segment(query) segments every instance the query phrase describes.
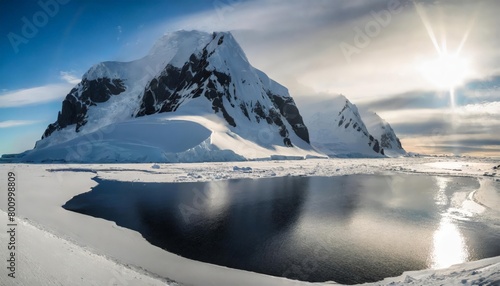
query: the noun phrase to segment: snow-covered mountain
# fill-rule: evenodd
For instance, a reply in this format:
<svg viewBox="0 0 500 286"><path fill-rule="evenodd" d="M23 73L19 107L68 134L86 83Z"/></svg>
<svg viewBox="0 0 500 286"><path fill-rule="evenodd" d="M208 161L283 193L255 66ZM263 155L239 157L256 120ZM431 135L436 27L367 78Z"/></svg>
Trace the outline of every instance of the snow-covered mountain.
<svg viewBox="0 0 500 286"><path fill-rule="evenodd" d="M309 131L311 144L319 151L332 157L382 157L386 155L395 156L404 153L394 153L392 150L402 146L394 143L399 141L390 125L377 116L366 117L361 115L357 107L342 95L327 97L305 97L298 103L304 118L305 123ZM391 149L388 155L386 149Z"/></svg>
<svg viewBox="0 0 500 286"><path fill-rule="evenodd" d="M34 150L24 153L23 161L109 162L178 162L240 160L292 157L321 156L309 145L309 134L296 105L286 88L272 80L265 74L251 66L241 48L230 33L220 32L211 34L197 31L181 31L164 35L144 58L130 62L103 62L94 66L83 76L82 81L73 88L64 100L56 121L48 126Z"/></svg>

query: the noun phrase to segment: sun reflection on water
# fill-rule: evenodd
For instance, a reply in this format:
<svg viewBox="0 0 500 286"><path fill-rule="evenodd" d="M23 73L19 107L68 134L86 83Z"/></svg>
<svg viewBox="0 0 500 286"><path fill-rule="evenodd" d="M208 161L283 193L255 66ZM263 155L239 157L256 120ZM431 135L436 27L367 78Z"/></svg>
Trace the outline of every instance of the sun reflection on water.
<svg viewBox="0 0 500 286"><path fill-rule="evenodd" d="M466 262L468 259L469 253L464 239L458 228L454 223L452 219L444 215L441 220L438 228L435 232L433 238L433 247L431 255L431 268L435 269L448 267L455 264Z"/></svg>
<svg viewBox="0 0 500 286"><path fill-rule="evenodd" d="M429 266L434 269L445 268L455 264L462 263L468 261L469 254L465 240L455 222L456 222L450 214L453 213L454 207L449 207L447 211L443 214L438 227L433 236L433 244L431 253L429 259ZM441 206L445 206L449 204L450 200L446 194L446 190L450 181L448 178L436 177L436 182L439 189L434 198L436 205Z"/></svg>
<svg viewBox="0 0 500 286"><path fill-rule="evenodd" d="M450 182L450 178L440 177L436 177L436 182L439 189L436 193L434 199L437 205L441 205L444 206L448 204L449 202L448 198L446 195L446 188L449 182Z"/></svg>

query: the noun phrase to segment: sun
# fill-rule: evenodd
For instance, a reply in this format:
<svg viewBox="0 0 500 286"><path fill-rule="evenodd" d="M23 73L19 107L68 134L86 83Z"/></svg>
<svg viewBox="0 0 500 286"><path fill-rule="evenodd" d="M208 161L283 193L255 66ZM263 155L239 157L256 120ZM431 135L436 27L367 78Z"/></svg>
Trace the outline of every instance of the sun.
<svg viewBox="0 0 500 286"><path fill-rule="evenodd" d="M471 69L469 60L456 54L450 54L445 52L440 54L437 58L423 62L419 67L419 69L424 78L425 78L437 88L444 90L451 90L458 86L462 85L471 74Z"/></svg>
<svg viewBox="0 0 500 286"><path fill-rule="evenodd" d="M474 73L471 67L469 58L465 57L463 53L463 49L475 24L479 10L471 17L469 22L463 32L462 38L454 52L449 52L445 30L441 24L442 28L441 42L438 40L433 27L421 3L413 1L417 13L420 18L435 49L437 53L435 58L421 62L417 65L422 75L437 88L441 90L448 90L450 93L451 102L453 105L454 89L465 83L465 81L474 77Z"/></svg>

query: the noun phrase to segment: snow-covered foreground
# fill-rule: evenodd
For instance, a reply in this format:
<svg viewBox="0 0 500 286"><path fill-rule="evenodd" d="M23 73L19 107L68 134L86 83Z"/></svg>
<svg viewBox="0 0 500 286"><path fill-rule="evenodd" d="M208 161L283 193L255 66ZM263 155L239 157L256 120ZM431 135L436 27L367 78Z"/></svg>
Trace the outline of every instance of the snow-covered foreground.
<svg viewBox="0 0 500 286"><path fill-rule="evenodd" d="M238 162L179 164L84 164L74 165L52 164L45 165L9 164L0 165L2 175L0 185L6 186L6 173L13 170L16 174L18 186L17 197L18 209L17 258L16 279L8 278L6 267L0 267L0 285L39 285L133 285L176 285L174 281L182 285L322 285L296 281L233 269L190 260L165 251L148 243L139 233L118 226L113 222L64 210L61 206L74 196L87 191L97 183L91 179L96 176L103 178L127 181L162 182L201 181L221 180L233 178L254 178L278 176L329 176L391 172L435 174L478 177L482 187L473 194L477 203L494 210L500 210L500 199L492 184L498 184L500 177L493 168L500 163L492 159L456 158L397 158L393 159L323 159L292 161ZM500 256L440 270L428 270L405 273L398 278L390 278L370 285L500 285ZM1 242L7 241L6 191L0 193L0 222L3 228L0 234ZM6 246L0 246L0 257L4 261L8 254Z"/></svg>
<svg viewBox="0 0 500 286"><path fill-rule="evenodd" d="M17 229L19 238L19 249L16 255L18 262L16 274L14 279L7 277L7 273L2 273L0 285L122 285L166 285L166 280L155 277L140 270L131 268L117 263L106 257L102 256L34 226L29 220L19 220ZM0 222L4 227L7 223L7 214L0 210ZM1 241L7 241L7 234L4 230L0 235ZM2 248L2 259L7 257ZM2 266L2 272L6 270ZM174 282L168 285L176 285Z"/></svg>

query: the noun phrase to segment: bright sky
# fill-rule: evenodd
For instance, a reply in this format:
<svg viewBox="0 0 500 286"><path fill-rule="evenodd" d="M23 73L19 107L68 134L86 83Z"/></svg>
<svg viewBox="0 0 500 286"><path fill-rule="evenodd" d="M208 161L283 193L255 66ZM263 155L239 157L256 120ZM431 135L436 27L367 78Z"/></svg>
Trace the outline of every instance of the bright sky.
<svg viewBox="0 0 500 286"><path fill-rule="evenodd" d="M251 63L288 88L299 104L311 97L326 97L341 93L360 107L375 111L392 125L407 151L430 153L449 153L500 157L500 36L496 30L500 25L500 1L492 0L334 0L279 0L137 1L20 0L0 2L1 25L0 56L0 154L21 152L32 148L49 123L55 122L63 98L94 63L110 60L129 61L143 56L163 33L180 29L229 30L241 44Z"/></svg>

